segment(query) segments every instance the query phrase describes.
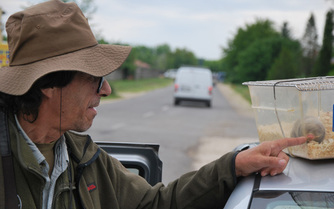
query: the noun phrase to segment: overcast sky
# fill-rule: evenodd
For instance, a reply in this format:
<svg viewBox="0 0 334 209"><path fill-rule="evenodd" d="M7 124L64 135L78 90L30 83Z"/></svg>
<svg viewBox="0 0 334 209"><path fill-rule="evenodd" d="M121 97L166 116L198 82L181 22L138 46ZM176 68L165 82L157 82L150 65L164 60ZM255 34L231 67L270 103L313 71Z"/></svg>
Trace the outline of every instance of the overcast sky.
<svg viewBox="0 0 334 209"><path fill-rule="evenodd" d="M284 21L288 22L294 38L301 38L305 30L306 24L312 12L315 17L316 25L319 37L318 41L321 43L323 34L326 13L334 5L327 0L223 0L109 0L94 0L97 10L90 22L93 26L94 30L101 34L103 38L110 42L118 42L127 43L131 45L142 45L153 47L163 44L167 44L171 46L173 50L176 48L185 48L195 53L196 57L213 60L221 58L222 54L221 48L227 46L228 40L231 40L236 33L238 28L244 28L246 24L253 24L257 18L268 19L274 22L278 30L282 25ZM27 5L26 0L0 0L0 7L7 13L3 16L2 23L6 22L9 15L20 10L23 6Z"/></svg>

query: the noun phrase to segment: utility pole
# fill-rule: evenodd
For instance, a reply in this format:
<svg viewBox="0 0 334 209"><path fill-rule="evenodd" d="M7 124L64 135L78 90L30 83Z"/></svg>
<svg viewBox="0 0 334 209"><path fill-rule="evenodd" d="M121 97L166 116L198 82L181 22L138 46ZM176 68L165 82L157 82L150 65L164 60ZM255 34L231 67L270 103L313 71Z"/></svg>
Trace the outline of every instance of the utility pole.
<svg viewBox="0 0 334 209"><path fill-rule="evenodd" d="M2 20L2 15L6 13L2 10L1 6L0 8L0 45L3 41L3 40L2 27L3 29Z"/></svg>
<svg viewBox="0 0 334 209"><path fill-rule="evenodd" d="M3 37L2 30L3 27L2 22L2 17L5 13L0 6L0 68L4 66L8 66L9 64L9 55L8 44L3 41Z"/></svg>

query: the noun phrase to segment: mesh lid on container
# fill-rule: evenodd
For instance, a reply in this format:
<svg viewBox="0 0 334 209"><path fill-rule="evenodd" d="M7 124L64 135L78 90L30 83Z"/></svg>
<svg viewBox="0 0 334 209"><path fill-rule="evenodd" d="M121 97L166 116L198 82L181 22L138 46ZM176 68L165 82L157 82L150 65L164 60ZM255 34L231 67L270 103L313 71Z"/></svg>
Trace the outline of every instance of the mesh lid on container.
<svg viewBox="0 0 334 209"><path fill-rule="evenodd" d="M251 81L242 83L243 85L254 86L261 86L282 87L294 87L298 89L300 91L308 91L329 90L333 90L334 88L334 76L328 76L324 77L320 77L304 78L296 79L276 80L256 81Z"/></svg>

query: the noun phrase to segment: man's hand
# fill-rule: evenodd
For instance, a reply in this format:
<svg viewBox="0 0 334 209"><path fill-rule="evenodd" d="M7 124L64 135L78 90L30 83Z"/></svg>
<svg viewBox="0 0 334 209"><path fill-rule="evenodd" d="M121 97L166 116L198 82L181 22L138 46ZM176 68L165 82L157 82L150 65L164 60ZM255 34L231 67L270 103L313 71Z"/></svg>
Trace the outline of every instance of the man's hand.
<svg viewBox="0 0 334 209"><path fill-rule="evenodd" d="M298 145L305 143L309 139L313 137L312 135L307 137L287 138L271 141L263 142L259 145L251 149L246 150L241 152L236 156L235 162L236 176L246 176L252 174L250 173L259 172L263 177L269 174L273 176L283 171L287 165L289 158L282 150L288 147Z"/></svg>

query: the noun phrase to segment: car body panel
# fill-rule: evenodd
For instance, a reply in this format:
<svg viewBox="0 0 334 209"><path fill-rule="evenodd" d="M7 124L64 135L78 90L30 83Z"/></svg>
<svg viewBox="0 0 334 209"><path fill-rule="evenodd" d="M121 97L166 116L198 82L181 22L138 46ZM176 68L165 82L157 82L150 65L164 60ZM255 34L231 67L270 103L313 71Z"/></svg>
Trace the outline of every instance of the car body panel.
<svg viewBox="0 0 334 209"><path fill-rule="evenodd" d="M246 209L249 204L251 197L254 183L255 175L253 175L246 177L242 178L234 190L224 208L229 209Z"/></svg>
<svg viewBox="0 0 334 209"><path fill-rule="evenodd" d="M158 155L159 148L159 144L139 143L123 143L104 141L96 141L95 143L108 153L111 156L119 160L128 170L141 176L147 180L152 186L161 181L162 177L162 163Z"/></svg>
<svg viewBox="0 0 334 209"><path fill-rule="evenodd" d="M236 187L230 197L224 208L226 209L267 208L273 208L277 209L282 208L287 208L291 209L298 208L317 208L334 208L334 159L320 160L309 160L291 156L289 162L283 173L273 176L269 176L261 177L260 174L255 174L245 177L240 178ZM257 143L242 144L235 148L235 151L240 151L257 146L260 143L256 142ZM303 207L298 206L304 204Z"/></svg>
<svg viewBox="0 0 334 209"><path fill-rule="evenodd" d="M334 171L334 160L319 160L315 161L298 158L290 158L289 162L286 168L283 173L276 176L270 177L270 176L262 178L259 190L274 190L297 191L311 191L330 192L334 192L334 172L330 172L330 170Z"/></svg>

